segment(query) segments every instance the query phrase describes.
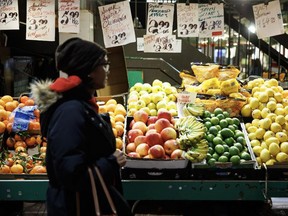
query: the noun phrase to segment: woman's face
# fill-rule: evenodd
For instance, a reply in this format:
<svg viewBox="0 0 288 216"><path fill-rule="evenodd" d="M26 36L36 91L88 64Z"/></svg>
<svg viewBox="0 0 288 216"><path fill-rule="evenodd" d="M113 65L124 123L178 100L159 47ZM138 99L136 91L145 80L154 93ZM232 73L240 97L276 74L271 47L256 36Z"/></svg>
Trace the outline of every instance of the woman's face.
<svg viewBox="0 0 288 216"><path fill-rule="evenodd" d="M108 76L110 72L109 67L110 67L110 63L108 60L108 58L106 54L102 60L101 59L98 65L94 71L89 74L89 76L92 80L91 81L91 87L96 90L104 88L106 85L106 81L107 83Z"/></svg>

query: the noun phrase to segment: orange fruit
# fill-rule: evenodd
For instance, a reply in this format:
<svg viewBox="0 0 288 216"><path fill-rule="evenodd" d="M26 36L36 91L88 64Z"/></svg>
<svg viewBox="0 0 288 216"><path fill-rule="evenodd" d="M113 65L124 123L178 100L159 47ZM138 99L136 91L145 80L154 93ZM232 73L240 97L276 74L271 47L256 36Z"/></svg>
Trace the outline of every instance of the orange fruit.
<svg viewBox="0 0 288 216"><path fill-rule="evenodd" d="M15 148L15 152L18 153L22 152L26 152L26 148L25 148L21 146L17 146L19 147Z"/></svg>
<svg viewBox="0 0 288 216"><path fill-rule="evenodd" d="M9 95L5 95L1 97L1 100L5 102L5 103L10 102L14 101L13 100L13 97Z"/></svg>
<svg viewBox="0 0 288 216"><path fill-rule="evenodd" d="M0 100L0 104L3 108L5 105L5 100L4 102L1 98Z"/></svg>
<svg viewBox="0 0 288 216"><path fill-rule="evenodd" d="M26 148L27 146L25 142L23 141L16 141L14 145L14 149L18 149L16 148L21 147Z"/></svg>
<svg viewBox="0 0 288 216"><path fill-rule="evenodd" d="M12 112L17 106L13 101L11 102L7 102L5 105L5 110L8 111Z"/></svg>
<svg viewBox="0 0 288 216"><path fill-rule="evenodd" d="M10 134L12 131L12 129L13 123L9 122L6 127L7 130Z"/></svg>
<svg viewBox="0 0 288 216"><path fill-rule="evenodd" d="M40 110L39 109L35 109L33 113L35 114L33 115L37 118L40 118Z"/></svg>
<svg viewBox="0 0 288 216"><path fill-rule="evenodd" d="M47 171L45 166L39 165L35 165L29 173L30 174L34 174L39 173L37 174L42 173L46 173Z"/></svg>
<svg viewBox="0 0 288 216"><path fill-rule="evenodd" d="M7 120L8 116L7 117L7 112L4 110L0 109L0 121L2 121Z"/></svg>
<svg viewBox="0 0 288 216"><path fill-rule="evenodd" d="M17 100L13 100L12 103L16 106L14 107L18 107L19 103Z"/></svg>
<svg viewBox="0 0 288 216"><path fill-rule="evenodd" d="M122 136L124 132L124 128L120 125L119 124L115 124L115 127L114 127L117 131L117 136L115 137L119 137Z"/></svg>
<svg viewBox="0 0 288 216"><path fill-rule="evenodd" d="M24 107L26 105L23 103L19 103L18 106L20 108Z"/></svg>
<svg viewBox="0 0 288 216"><path fill-rule="evenodd" d="M28 130L33 131L40 131L40 123L36 121L30 121L29 123Z"/></svg>
<svg viewBox="0 0 288 216"><path fill-rule="evenodd" d="M0 105L0 110L5 110L4 105L5 107L5 103L2 107L2 105Z"/></svg>
<svg viewBox="0 0 288 216"><path fill-rule="evenodd" d="M23 173L24 168L19 164L13 164L10 169L11 171L11 173L17 173L18 174Z"/></svg>
<svg viewBox="0 0 288 216"><path fill-rule="evenodd" d="M123 140L121 138L117 137L116 140L116 148L120 150L122 150L123 146Z"/></svg>
<svg viewBox="0 0 288 216"><path fill-rule="evenodd" d="M99 107L99 111L98 109L99 113L106 113L107 111L106 106L104 105L100 105Z"/></svg>
<svg viewBox="0 0 288 216"><path fill-rule="evenodd" d="M23 141L25 139L23 137L18 134L15 134L14 137L15 141Z"/></svg>
<svg viewBox="0 0 288 216"><path fill-rule="evenodd" d="M26 142L27 147L34 147L37 143L36 142L36 138L33 136L29 136L31 137L27 137L25 140L25 144Z"/></svg>
<svg viewBox="0 0 288 216"><path fill-rule="evenodd" d="M24 104L26 105L24 106L31 106L35 105L35 103L33 99L29 99L27 100L26 100Z"/></svg>
<svg viewBox="0 0 288 216"><path fill-rule="evenodd" d="M112 128L113 133L116 138L117 136L117 129L116 128Z"/></svg>
<svg viewBox="0 0 288 216"><path fill-rule="evenodd" d="M1 122L0 123L0 134L4 133L6 128L6 127L5 123Z"/></svg>
<svg viewBox="0 0 288 216"><path fill-rule="evenodd" d="M0 173L10 173L10 167L7 165L1 165L0 168Z"/></svg>
<svg viewBox="0 0 288 216"><path fill-rule="evenodd" d="M20 101L21 103L25 103L29 98L28 96L24 95L20 97Z"/></svg>
<svg viewBox="0 0 288 216"><path fill-rule="evenodd" d="M6 146L9 148L13 148L16 142L14 138L12 137L8 137L6 141Z"/></svg>
<svg viewBox="0 0 288 216"><path fill-rule="evenodd" d="M124 125L125 126L123 122L118 121L114 123L116 124L114 125L121 125L124 129Z"/></svg>
<svg viewBox="0 0 288 216"><path fill-rule="evenodd" d="M42 146L40 149L40 153L46 153L46 151L47 147Z"/></svg>
<svg viewBox="0 0 288 216"><path fill-rule="evenodd" d="M40 135L36 135L36 142L39 146L42 142L42 136Z"/></svg>
<svg viewBox="0 0 288 216"><path fill-rule="evenodd" d="M116 105L117 103L117 101L116 100L112 98L113 99L109 99L106 103L106 105L112 104Z"/></svg>

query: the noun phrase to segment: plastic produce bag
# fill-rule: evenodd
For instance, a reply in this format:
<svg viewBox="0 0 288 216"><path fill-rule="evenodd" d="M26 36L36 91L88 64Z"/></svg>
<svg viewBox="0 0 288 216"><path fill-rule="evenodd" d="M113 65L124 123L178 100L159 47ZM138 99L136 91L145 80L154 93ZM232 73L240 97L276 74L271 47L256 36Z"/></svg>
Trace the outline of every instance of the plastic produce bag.
<svg viewBox="0 0 288 216"><path fill-rule="evenodd" d="M219 81L224 81L230 79L236 79L238 76L240 72L241 71L236 68L237 67L231 66L227 66L229 67L223 67L219 69L219 73L218 77Z"/></svg>
<svg viewBox="0 0 288 216"><path fill-rule="evenodd" d="M207 79L218 77L219 73L219 65L213 64L209 64L205 65L192 65L191 68L194 73L196 78L198 82L202 83L205 80L209 80Z"/></svg>

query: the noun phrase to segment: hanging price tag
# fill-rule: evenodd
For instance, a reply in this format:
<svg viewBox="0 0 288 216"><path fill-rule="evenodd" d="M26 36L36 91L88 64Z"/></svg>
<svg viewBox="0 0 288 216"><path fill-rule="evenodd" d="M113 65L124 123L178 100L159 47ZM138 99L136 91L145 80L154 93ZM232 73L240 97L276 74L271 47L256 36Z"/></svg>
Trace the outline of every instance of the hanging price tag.
<svg viewBox="0 0 288 216"><path fill-rule="evenodd" d="M19 18L18 5L18 1L16 0L10 0L8 1L0 0L0 30L18 30L19 28Z"/></svg>
<svg viewBox="0 0 288 216"><path fill-rule="evenodd" d="M74 33L79 33L80 29L80 0L59 0L58 5L58 15L59 19L58 20L58 24L59 32Z"/></svg>

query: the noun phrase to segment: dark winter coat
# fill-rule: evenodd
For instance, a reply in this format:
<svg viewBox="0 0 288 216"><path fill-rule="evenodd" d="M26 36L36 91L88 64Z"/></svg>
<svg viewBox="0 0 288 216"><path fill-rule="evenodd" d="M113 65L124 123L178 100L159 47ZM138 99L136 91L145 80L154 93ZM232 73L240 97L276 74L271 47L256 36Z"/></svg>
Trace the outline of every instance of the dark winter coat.
<svg viewBox="0 0 288 216"><path fill-rule="evenodd" d="M122 194L120 174L120 168L113 154L116 149L115 144L115 138L112 131L109 115L100 115L95 111L95 107L89 103L89 95L82 91L80 86L65 93L45 109L40 118L42 134L48 138L47 143L46 162L47 172L49 179L49 186L47 192L47 207L48 215L55 216L71 216L76 215L76 194L79 194L80 202L80 210L82 216L91 216L95 215L93 200L90 181L88 177L88 167L97 163L106 181L107 185L114 187ZM105 200L101 198L104 192L100 190L100 205L104 211L109 213L108 205Z"/></svg>

